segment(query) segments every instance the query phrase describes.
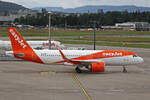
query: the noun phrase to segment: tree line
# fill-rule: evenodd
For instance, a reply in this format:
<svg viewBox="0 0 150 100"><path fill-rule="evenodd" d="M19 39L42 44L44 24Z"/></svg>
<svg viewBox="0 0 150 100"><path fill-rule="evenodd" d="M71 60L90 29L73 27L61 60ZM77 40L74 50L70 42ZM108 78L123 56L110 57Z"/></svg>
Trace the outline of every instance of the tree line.
<svg viewBox="0 0 150 100"><path fill-rule="evenodd" d="M149 22L150 24L150 12L132 12L130 13L126 11L118 12L120 11L112 11L114 12L99 13L95 13L91 14L87 13L83 14L71 14L55 13L51 14L51 25L54 27L58 27L62 28L67 27L74 27L78 28L85 27L92 27L94 23L97 26L110 26L115 25L115 23L132 22ZM44 26L48 25L49 21L49 15L46 13L36 13L38 14L34 16L28 15L27 16L15 19L15 23L28 25L37 26Z"/></svg>

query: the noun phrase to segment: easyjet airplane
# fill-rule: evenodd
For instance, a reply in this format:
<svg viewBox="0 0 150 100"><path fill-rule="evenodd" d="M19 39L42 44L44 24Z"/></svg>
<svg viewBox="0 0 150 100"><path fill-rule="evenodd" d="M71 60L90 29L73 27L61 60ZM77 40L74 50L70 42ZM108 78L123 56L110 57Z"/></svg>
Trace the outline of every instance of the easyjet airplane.
<svg viewBox="0 0 150 100"><path fill-rule="evenodd" d="M47 49L49 44L49 41L27 41L28 44L34 49ZM11 42L9 41L4 41L0 40L0 48L9 50L13 49L11 47ZM54 47L56 46L54 45L57 45L62 48L63 47L65 46L63 45L58 41L51 41L51 46Z"/></svg>
<svg viewBox="0 0 150 100"><path fill-rule="evenodd" d="M129 65L138 64L143 62L143 59L135 54L135 53L129 51L109 50L62 50L58 47L57 46L58 50L36 50L31 48L30 46L17 31L15 28L8 28L8 30L12 46L13 51L7 51L6 54L9 55L16 57L16 58L34 62L44 64L61 64L72 65L76 66L75 70L79 73L81 72L81 68L84 67L88 69L92 72L104 72L104 67L107 66L123 66L123 72L127 72L125 66Z"/></svg>

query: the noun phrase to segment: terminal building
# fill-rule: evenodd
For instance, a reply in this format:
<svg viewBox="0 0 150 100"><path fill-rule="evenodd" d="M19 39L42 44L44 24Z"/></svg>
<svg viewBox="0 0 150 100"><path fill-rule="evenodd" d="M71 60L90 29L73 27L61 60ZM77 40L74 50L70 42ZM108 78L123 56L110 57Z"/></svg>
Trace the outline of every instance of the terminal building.
<svg viewBox="0 0 150 100"><path fill-rule="evenodd" d="M128 22L124 23L116 23L116 25L115 26L119 28L122 28L124 30L129 30L142 31L150 31L150 24L147 22Z"/></svg>

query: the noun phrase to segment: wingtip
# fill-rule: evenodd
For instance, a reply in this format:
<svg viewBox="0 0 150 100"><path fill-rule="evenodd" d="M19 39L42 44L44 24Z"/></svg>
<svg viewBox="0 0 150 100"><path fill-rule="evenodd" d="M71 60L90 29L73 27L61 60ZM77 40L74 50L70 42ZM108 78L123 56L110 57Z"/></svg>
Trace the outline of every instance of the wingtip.
<svg viewBox="0 0 150 100"><path fill-rule="evenodd" d="M12 30L16 30L16 28L12 27L8 27L8 31L12 29Z"/></svg>

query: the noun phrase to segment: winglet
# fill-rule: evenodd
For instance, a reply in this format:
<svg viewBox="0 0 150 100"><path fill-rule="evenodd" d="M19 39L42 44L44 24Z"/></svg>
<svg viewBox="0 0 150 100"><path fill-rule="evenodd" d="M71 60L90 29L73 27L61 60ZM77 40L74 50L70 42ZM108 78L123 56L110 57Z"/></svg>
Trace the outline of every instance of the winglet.
<svg viewBox="0 0 150 100"><path fill-rule="evenodd" d="M56 47L59 51L61 55L64 60L67 60L66 56L65 56L57 44Z"/></svg>
<svg viewBox="0 0 150 100"><path fill-rule="evenodd" d="M66 57L58 46L57 44L56 47L59 51L61 55L64 60L63 63L65 61L72 64L79 64L81 62L75 61L71 60L73 59L69 59Z"/></svg>

